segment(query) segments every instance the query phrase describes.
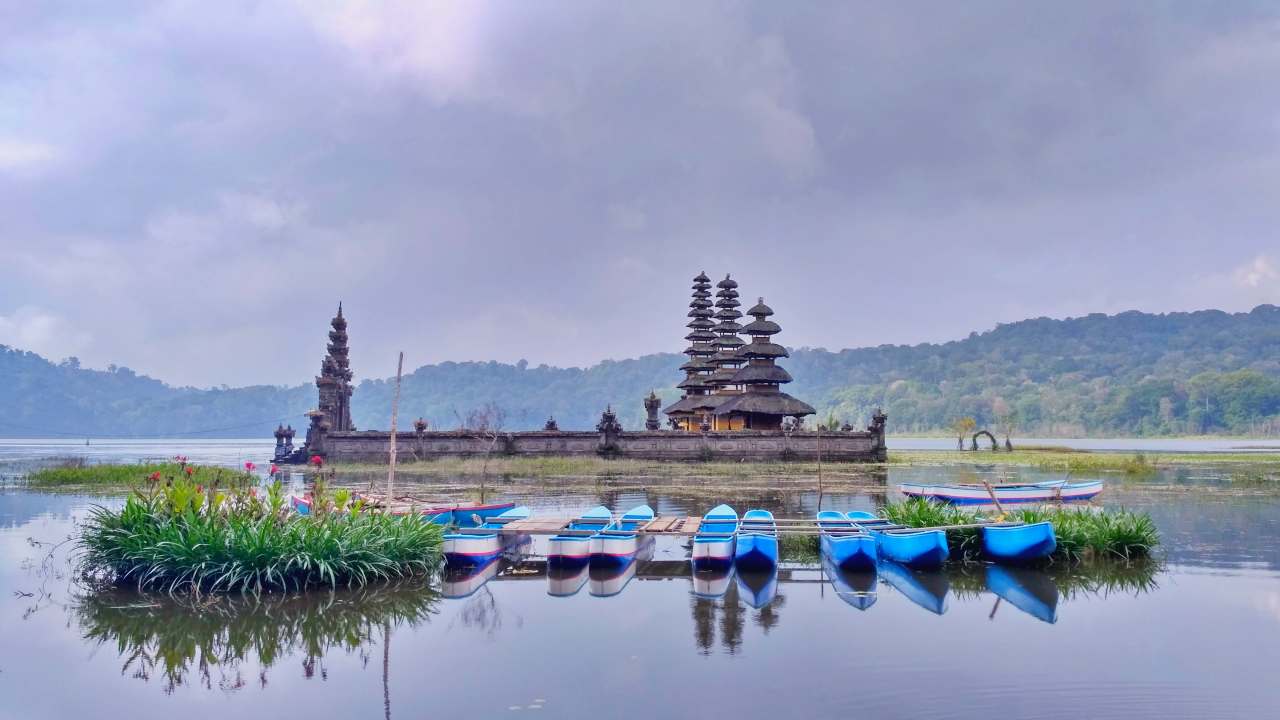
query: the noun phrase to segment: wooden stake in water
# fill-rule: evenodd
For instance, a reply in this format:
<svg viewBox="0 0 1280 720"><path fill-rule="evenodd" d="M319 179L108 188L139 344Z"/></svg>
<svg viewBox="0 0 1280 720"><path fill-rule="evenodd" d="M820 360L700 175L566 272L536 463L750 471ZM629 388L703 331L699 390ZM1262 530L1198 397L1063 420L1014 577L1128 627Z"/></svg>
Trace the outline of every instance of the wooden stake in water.
<svg viewBox="0 0 1280 720"><path fill-rule="evenodd" d="M399 352L395 390L393 398L391 418L389 465L387 484L386 502L389 506L394 500L394 486L397 452L397 425L403 363L403 352Z"/></svg>

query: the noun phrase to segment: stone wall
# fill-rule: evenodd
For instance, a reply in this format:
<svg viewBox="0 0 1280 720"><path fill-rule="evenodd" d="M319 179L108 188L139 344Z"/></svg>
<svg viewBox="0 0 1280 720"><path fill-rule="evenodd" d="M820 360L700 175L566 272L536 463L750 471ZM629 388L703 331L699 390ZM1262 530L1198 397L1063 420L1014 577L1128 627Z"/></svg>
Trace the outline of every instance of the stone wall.
<svg viewBox="0 0 1280 720"><path fill-rule="evenodd" d="M788 435L779 432L747 431L692 433L676 431L653 431L613 433L532 431L500 434L496 440L492 436L464 431L444 432L400 433L397 437L398 458L405 462L452 456L478 456L490 451L495 456L575 456L592 455L655 460L690 461L744 461L817 460L820 452L822 460L875 462L885 460L883 432L869 431L826 432L800 431ZM324 439L325 456L333 462L388 462L390 434L384 431L359 432L328 432Z"/></svg>

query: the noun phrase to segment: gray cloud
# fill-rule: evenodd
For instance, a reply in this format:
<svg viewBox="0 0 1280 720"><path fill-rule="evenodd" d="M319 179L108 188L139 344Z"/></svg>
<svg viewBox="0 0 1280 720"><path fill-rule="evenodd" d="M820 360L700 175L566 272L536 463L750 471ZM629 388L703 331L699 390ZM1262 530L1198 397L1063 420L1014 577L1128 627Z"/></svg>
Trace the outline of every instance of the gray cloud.
<svg viewBox="0 0 1280 720"><path fill-rule="evenodd" d="M359 375L386 375L401 348L413 365L451 358L576 364L680 348L688 276L733 271L746 296L767 295L789 344L834 347L950 339L1003 320L1131 309L1241 308L1279 298L1280 96L1270 89L1280 72L1280 18L1272 4L1222 3L487 3L224 3L109 4L95 9L18 2L0 8L0 341L53 355L74 352L92 366L115 362L182 384L297 382L316 371L326 319L341 298L352 321L353 363Z"/></svg>

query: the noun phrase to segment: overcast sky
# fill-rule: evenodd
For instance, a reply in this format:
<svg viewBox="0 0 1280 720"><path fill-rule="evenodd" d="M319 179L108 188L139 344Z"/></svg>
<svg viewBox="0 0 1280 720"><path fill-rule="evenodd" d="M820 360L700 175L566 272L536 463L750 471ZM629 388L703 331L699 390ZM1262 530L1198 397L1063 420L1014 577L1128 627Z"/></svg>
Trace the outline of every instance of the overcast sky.
<svg viewBox="0 0 1280 720"><path fill-rule="evenodd" d="M339 300L346 304L357 377L393 375L397 349L410 367L446 360L488 359L569 365L682 349L689 278L732 272L747 299L766 296L790 346L842 347L947 340L1023 317L1216 308L1241 311L1280 296L1280 5L1242 2L760 3L720 2L161 2L61 3L0 0L0 343L100 367L116 362L176 384L299 383L318 371L328 322Z"/></svg>

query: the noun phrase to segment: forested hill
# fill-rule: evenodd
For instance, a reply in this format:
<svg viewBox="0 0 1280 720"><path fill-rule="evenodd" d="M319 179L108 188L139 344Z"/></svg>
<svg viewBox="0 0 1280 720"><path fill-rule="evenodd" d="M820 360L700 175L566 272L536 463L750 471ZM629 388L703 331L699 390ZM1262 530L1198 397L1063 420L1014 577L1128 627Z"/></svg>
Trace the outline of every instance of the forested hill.
<svg viewBox="0 0 1280 720"><path fill-rule="evenodd" d="M1280 308L1265 304L1246 314L1209 311L1156 315L1133 312L1058 320L1042 318L1001 325L956 342L848 350L796 349L784 363L796 380L788 390L818 407L821 414L863 424L875 405L885 406L893 433L941 431L956 417L973 416L982 427L1014 421L1021 435L1280 434ZM215 389L174 388L121 367L88 371L72 359L56 365L34 354L0 346L0 437L110 436L267 437L279 418L301 427L316 395L310 383L288 388L264 386ZM668 402L677 398L679 354L659 354L621 361L606 361L585 369L469 362L423 366L405 377L401 409L402 426L423 415L435 428L456 429L472 410L490 404L503 410L508 428L537 428L552 414L564 429L592 428L605 404L613 404L625 426L638 429L644 420L641 399L652 387ZM393 382L364 379L353 394L354 420L359 428L384 428L388 423Z"/></svg>

